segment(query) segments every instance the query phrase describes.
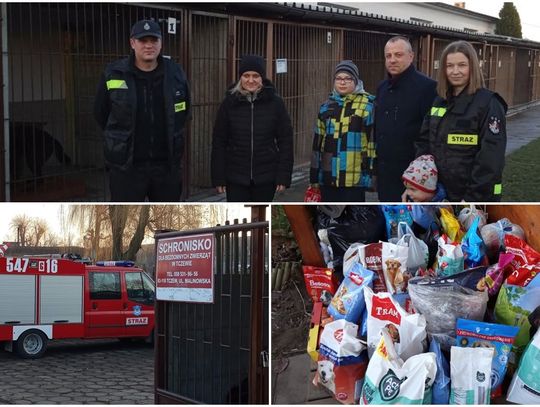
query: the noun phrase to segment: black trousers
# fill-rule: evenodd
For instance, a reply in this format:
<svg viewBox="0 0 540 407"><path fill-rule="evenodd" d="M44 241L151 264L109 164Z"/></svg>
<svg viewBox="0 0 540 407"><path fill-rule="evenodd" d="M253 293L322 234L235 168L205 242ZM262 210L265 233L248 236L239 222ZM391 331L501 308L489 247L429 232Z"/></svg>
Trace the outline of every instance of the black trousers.
<svg viewBox="0 0 540 407"><path fill-rule="evenodd" d="M157 164L145 164L135 166L128 170L124 171L116 169L111 169L109 174L111 198L111 202L144 202L146 198L150 202L179 202L182 190L182 180L180 167L176 167L172 170L169 165Z"/></svg>
<svg viewBox="0 0 540 407"><path fill-rule="evenodd" d="M365 202L365 189L357 187L335 187L320 185L321 196L322 202Z"/></svg>
<svg viewBox="0 0 540 407"><path fill-rule="evenodd" d="M252 183L250 186L244 186L236 184L227 184L226 188L227 202L272 202L275 193L276 185L274 184L268 184L256 185Z"/></svg>
<svg viewBox="0 0 540 407"><path fill-rule="evenodd" d="M380 202L401 202L401 196L405 189L401 176L410 163L409 161L395 161L397 162L387 164L379 162L377 176L377 182L378 198Z"/></svg>

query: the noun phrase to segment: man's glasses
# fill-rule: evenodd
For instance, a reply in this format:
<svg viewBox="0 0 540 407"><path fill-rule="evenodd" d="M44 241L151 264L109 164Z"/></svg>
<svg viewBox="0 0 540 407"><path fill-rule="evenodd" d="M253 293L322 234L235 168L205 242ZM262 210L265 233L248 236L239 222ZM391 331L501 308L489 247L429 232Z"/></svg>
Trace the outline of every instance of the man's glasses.
<svg viewBox="0 0 540 407"><path fill-rule="evenodd" d="M334 78L335 82L342 82L348 84L352 83L353 82L353 78L349 77L336 77Z"/></svg>

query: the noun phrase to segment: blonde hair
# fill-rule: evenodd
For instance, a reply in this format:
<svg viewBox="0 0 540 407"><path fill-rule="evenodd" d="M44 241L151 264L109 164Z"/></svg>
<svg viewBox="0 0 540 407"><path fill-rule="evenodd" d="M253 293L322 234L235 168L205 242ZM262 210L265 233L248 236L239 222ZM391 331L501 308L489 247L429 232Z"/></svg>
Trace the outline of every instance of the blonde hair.
<svg viewBox="0 0 540 407"><path fill-rule="evenodd" d="M469 62L469 82L465 89L466 94L470 95L475 93L480 89L484 87L484 80L477 54L473 46L468 41L456 41L449 44L443 51L440 60L440 68L438 74L437 93L443 98L447 98L451 95L452 85L449 83L446 72L446 66L448 54L455 53L461 53L465 55Z"/></svg>

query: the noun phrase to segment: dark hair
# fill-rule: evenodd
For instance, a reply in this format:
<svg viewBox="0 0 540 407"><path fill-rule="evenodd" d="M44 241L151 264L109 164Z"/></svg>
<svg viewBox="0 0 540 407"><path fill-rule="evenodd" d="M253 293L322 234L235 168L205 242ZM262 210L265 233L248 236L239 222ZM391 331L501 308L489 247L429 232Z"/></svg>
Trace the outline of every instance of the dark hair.
<svg viewBox="0 0 540 407"><path fill-rule="evenodd" d="M438 78L437 90L439 95L443 98L448 98L452 89L452 85L449 83L446 72L446 66L448 54L453 53L461 53L465 55L469 62L469 82L465 88L466 94L474 94L481 88L485 86L484 81L477 54L473 46L468 41L456 41L449 44L443 51L440 60L440 66L438 74Z"/></svg>

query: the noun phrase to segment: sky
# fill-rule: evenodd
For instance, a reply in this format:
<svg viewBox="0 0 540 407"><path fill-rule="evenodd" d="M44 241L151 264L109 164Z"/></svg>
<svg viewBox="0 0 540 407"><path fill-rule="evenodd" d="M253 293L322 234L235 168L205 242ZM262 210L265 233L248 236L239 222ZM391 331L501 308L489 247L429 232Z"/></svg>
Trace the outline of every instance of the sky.
<svg viewBox="0 0 540 407"><path fill-rule="evenodd" d="M45 220L53 233L61 237L66 231L62 228L60 215L62 206L64 206L64 211L67 212L69 204L51 203L1 203L0 230L0 242L7 241L11 241L15 240L10 230L10 224L13 217L24 214L31 218L40 218ZM231 222L236 218L241 219L245 218L250 219L251 209L241 204L222 204L227 206L228 210L226 215ZM269 212L267 208L267 219L269 219ZM75 230L73 230L74 235L75 237Z"/></svg>
<svg viewBox="0 0 540 407"><path fill-rule="evenodd" d="M519 12L522 28L523 38L528 38L528 39L540 42L540 2L537 0L514 0L513 2ZM495 17L499 17L499 12L503 6L504 1L468 0L459 0L461 1L465 1L465 7L466 9ZM456 1L442 1L445 3L453 5Z"/></svg>

